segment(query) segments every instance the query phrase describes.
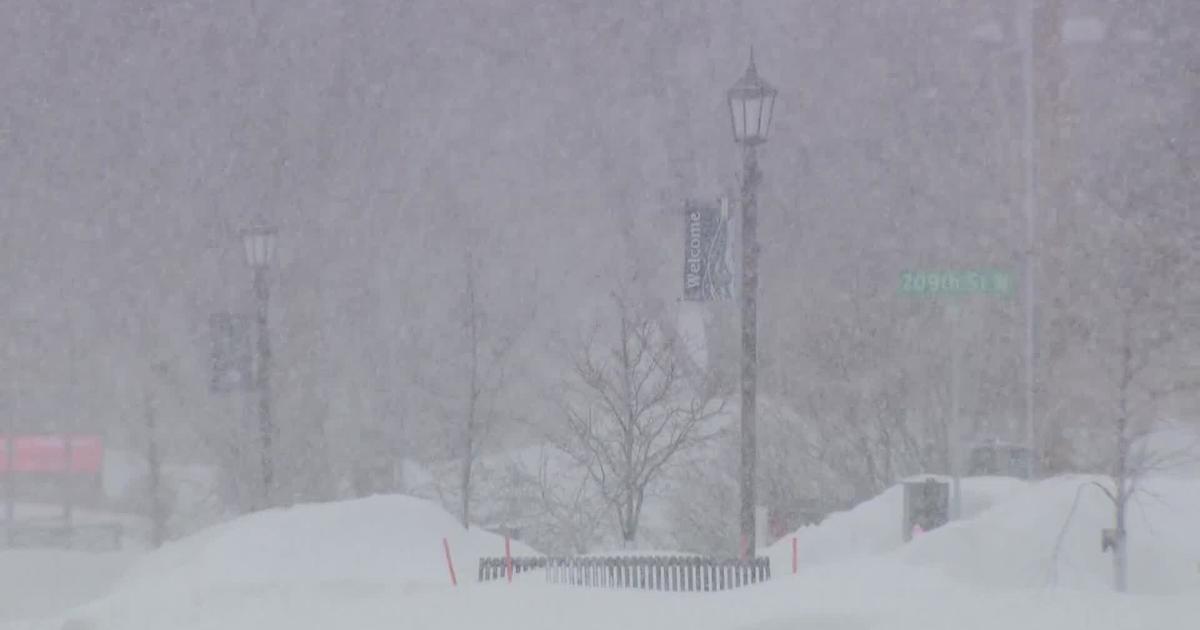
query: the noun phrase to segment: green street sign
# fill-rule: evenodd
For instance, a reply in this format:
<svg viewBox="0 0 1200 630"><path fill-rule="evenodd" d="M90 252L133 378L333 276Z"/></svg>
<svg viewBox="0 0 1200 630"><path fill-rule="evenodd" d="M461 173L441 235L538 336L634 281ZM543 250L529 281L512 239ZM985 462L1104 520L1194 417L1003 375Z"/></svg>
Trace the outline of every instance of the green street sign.
<svg viewBox="0 0 1200 630"><path fill-rule="evenodd" d="M905 271L900 276L900 293L912 295L958 295L981 294L1010 295L1013 289L1012 277L1007 271L992 269L973 269L967 270L917 271Z"/></svg>

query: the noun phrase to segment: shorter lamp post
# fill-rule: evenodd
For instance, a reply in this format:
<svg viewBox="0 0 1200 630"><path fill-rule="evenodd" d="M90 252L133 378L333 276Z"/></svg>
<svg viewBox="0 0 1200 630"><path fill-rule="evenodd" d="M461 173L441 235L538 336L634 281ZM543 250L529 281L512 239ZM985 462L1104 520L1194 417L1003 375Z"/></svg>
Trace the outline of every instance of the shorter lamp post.
<svg viewBox="0 0 1200 630"><path fill-rule="evenodd" d="M275 433L271 413L271 391L270 387L271 353L269 329L269 285L267 276L274 254L277 229L261 224L242 231L246 262L252 270L256 303L257 357L255 384L258 395L258 413L262 483L261 508L270 507L273 495L274 477L273 441Z"/></svg>

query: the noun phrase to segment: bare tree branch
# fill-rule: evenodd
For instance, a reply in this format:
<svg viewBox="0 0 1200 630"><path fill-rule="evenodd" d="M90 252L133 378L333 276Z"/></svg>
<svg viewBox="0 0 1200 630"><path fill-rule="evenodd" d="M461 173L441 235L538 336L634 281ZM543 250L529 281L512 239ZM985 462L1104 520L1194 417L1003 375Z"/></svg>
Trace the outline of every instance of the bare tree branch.
<svg viewBox="0 0 1200 630"><path fill-rule="evenodd" d="M693 392L679 367L671 340L658 333L654 321L635 312L620 296L613 295L618 317L614 342L602 350L590 342L574 356L572 381L579 386L565 388L561 405L566 419L567 434L551 438L586 470L616 518L626 544L634 543L646 492L678 454L702 443L713 434L705 429L710 420L723 411L723 404L714 404L705 392ZM598 361L597 356L611 357L607 362Z"/></svg>

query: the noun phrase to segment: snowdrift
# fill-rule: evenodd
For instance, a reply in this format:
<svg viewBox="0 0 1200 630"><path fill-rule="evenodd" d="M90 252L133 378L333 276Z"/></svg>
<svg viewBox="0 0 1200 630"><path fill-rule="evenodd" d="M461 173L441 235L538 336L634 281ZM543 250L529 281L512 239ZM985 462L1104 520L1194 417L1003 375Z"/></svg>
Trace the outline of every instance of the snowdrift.
<svg viewBox="0 0 1200 630"><path fill-rule="evenodd" d="M962 481L964 518L926 534L905 545L901 536L902 487L896 486L849 511L832 515L819 525L805 527L783 538L767 550L777 576L791 572L791 537L796 536L801 568L874 556L939 570L952 578L990 588L1023 589L1055 586L1109 592L1112 579L1111 556L1100 551L1100 532L1114 523L1111 502L1091 483L1104 481L1100 477L1071 476L1051 479L1032 484L1009 478L969 478ZM1200 480L1161 478L1149 480L1128 513L1131 591L1150 594L1173 594L1200 588Z"/></svg>
<svg viewBox="0 0 1200 630"><path fill-rule="evenodd" d="M845 512L831 514L818 525L806 526L780 539L765 552L771 557L773 573L790 571L792 554L791 539L797 537L799 562L801 566L830 563L883 554L897 549L903 545L901 518L903 503L903 487L897 484L874 498L860 504ZM1016 479L1000 477L978 477L962 479L962 506L964 518L971 519L1026 488L1028 483ZM950 479L937 477L945 482ZM922 479L934 475L922 475Z"/></svg>
<svg viewBox="0 0 1200 630"><path fill-rule="evenodd" d="M65 609L86 603L104 594L134 560L134 552L115 552L95 553L60 550L0 550L0 622L39 617L58 613Z"/></svg>
<svg viewBox="0 0 1200 630"><path fill-rule="evenodd" d="M272 510L243 517L165 547L134 567L129 577L130 582L179 578L197 586L205 583L234 584L275 584L299 581L404 583L427 585L450 584L441 538L447 537L458 574L472 579L480 557L504 555L503 538L487 531L463 528L454 517L432 502L405 496L379 496L363 499ZM514 541L513 554L535 554L533 550Z"/></svg>
<svg viewBox="0 0 1200 630"><path fill-rule="evenodd" d="M771 549L776 579L760 586L718 593L680 594L557 587L535 579L474 584L476 558L502 553L503 539L483 531L466 531L436 505L412 498L388 497L279 510L246 517L184 540L146 557L107 597L67 615L77 629L118 630L153 628L237 630L421 629L558 630L687 628L691 630L766 630L804 628L851 630L971 629L976 630L1192 630L1200 616L1200 576L1195 535L1200 529L1200 480L1156 480L1147 487L1158 497L1131 512L1131 584L1143 594L1116 596L1108 590L1108 557L1099 553L1098 532L1111 518L1102 494L1085 486L1092 478L1073 477L1028 484L1013 479L964 479L964 519L902 544L899 522L900 492L896 487L854 509L797 532L803 566L798 576L790 576L790 536ZM440 544L443 535L451 540L460 577L460 588L449 588ZM41 625L3 626L7 630L61 630L63 619ZM517 544L513 553L532 553Z"/></svg>
<svg viewBox="0 0 1200 630"><path fill-rule="evenodd" d="M954 577L990 587L1009 588L1052 586L1109 592L1113 574L1111 554L1101 552L1101 530L1115 526L1112 503L1092 482L1103 482L1099 477L1072 476L1047 480L998 504L972 519L954 523L911 542L899 554L907 562L938 567ZM1129 585L1131 593L1174 594L1200 587L1200 481L1162 478L1147 481L1141 494L1136 495L1127 512L1129 551Z"/></svg>
<svg viewBox="0 0 1200 630"><path fill-rule="evenodd" d="M204 618L219 611L336 595L357 599L388 593L394 596L451 587L442 541L448 539L460 585L474 584L480 556L498 556L504 553L503 537L477 529L465 530L456 519L431 502L404 496L379 496L351 501L296 506L248 515L168 545L135 564L107 597L78 611L71 617L91 620L98 628L171 627L174 619ZM531 549L514 541L513 555L537 554Z"/></svg>

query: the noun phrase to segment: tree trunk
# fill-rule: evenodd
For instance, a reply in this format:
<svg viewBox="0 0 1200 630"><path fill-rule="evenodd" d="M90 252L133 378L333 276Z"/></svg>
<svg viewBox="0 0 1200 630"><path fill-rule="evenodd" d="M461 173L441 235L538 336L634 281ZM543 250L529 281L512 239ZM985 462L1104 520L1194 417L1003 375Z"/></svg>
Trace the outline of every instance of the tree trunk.
<svg viewBox="0 0 1200 630"><path fill-rule="evenodd" d="M467 324L470 349L470 357L468 391L468 406L463 438L464 442L462 470L460 488L462 508L462 520L464 528L469 529L472 474L473 463L476 456L476 434L479 428L478 409L481 396L479 350L480 339L479 330L479 308L476 292L473 263L468 257L467 286Z"/></svg>
<svg viewBox="0 0 1200 630"><path fill-rule="evenodd" d="M470 505L473 461L474 457L474 447L469 428L464 442L465 450L462 465L460 482L461 516L463 526L466 530L470 528Z"/></svg>
<svg viewBox="0 0 1200 630"><path fill-rule="evenodd" d="M1119 489L1116 512L1116 541L1113 551L1114 585L1114 590L1120 593L1126 593L1128 588L1127 578L1128 562L1126 528L1126 502L1127 496Z"/></svg>
<svg viewBox="0 0 1200 630"><path fill-rule="evenodd" d="M1129 498L1128 481L1129 472L1128 465L1129 440L1126 435L1127 420L1122 416L1118 423L1118 451L1116 469L1114 476L1116 491L1114 503L1115 517L1116 540L1113 550L1114 588L1117 592L1123 593L1127 591L1127 550L1126 509ZM1124 408L1124 391L1122 397L1122 407Z"/></svg>
<svg viewBox="0 0 1200 630"><path fill-rule="evenodd" d="M1132 332L1129 320L1131 314L1125 313L1122 327L1121 370L1121 379L1119 385L1116 454L1114 477L1116 489L1114 504L1115 509L1116 541L1113 551L1114 589L1121 593L1127 592L1127 561L1126 510L1130 488L1129 478L1132 472L1129 467L1130 439L1128 434L1129 416L1128 396L1132 380Z"/></svg>
<svg viewBox="0 0 1200 630"><path fill-rule="evenodd" d="M627 550L636 549L636 539L638 524L638 516L633 505L631 497L622 520L622 530L623 548Z"/></svg>
<svg viewBox="0 0 1200 630"><path fill-rule="evenodd" d="M165 542L167 535L167 511L164 503L162 465L157 433L157 420L152 397L148 393L144 400L145 413L146 449L147 471L147 488L151 526L151 543L153 548L158 548Z"/></svg>

